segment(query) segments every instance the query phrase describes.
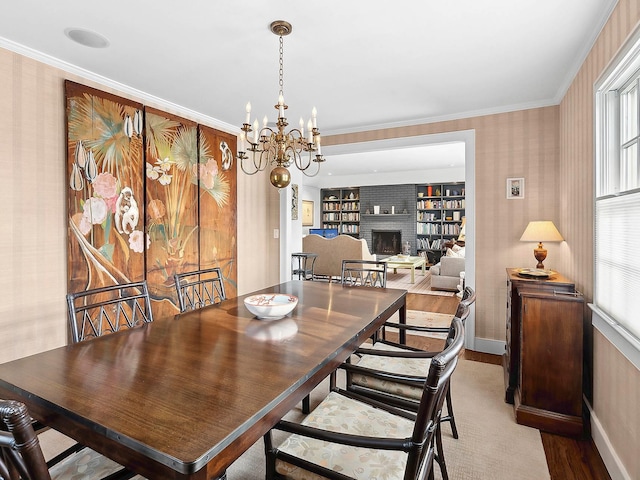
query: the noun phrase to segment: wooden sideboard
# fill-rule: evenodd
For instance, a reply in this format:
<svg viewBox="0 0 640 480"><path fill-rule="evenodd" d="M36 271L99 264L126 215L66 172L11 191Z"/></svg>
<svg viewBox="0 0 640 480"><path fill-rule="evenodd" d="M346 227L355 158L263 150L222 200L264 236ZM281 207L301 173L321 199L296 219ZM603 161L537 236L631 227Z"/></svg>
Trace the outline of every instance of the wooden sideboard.
<svg viewBox="0 0 640 480"><path fill-rule="evenodd" d="M506 346L503 361L505 384L505 402L514 403L516 422L555 433L579 436L583 431L582 414L582 377L583 341L582 326L585 302L571 281L559 274L552 275L549 279L543 280L520 277L517 269L507 269L507 301Z"/></svg>

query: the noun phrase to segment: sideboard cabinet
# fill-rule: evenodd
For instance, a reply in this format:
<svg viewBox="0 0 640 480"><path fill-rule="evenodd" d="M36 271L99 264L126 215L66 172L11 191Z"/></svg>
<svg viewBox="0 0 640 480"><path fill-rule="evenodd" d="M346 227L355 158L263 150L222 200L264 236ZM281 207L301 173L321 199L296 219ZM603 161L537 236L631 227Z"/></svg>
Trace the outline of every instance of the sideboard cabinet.
<svg viewBox="0 0 640 480"><path fill-rule="evenodd" d="M513 403L517 422L549 432L570 435L579 435L583 433L582 402L583 321L584 301L572 282L558 273L545 280L532 279L520 277L517 269L507 269L507 336L503 365L505 376L505 401Z"/></svg>

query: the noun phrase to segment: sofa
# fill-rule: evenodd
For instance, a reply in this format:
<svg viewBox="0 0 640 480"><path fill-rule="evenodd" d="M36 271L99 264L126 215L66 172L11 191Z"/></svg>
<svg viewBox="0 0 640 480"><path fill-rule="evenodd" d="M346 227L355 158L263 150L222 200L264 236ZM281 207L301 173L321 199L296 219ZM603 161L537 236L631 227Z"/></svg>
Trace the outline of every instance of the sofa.
<svg viewBox="0 0 640 480"><path fill-rule="evenodd" d="M431 289L457 292L460 281L460 274L465 271L464 247L455 249L447 249L446 254L440 258L440 262L430 268L431 276Z"/></svg>
<svg viewBox="0 0 640 480"><path fill-rule="evenodd" d="M314 277L324 277L330 280L341 277L342 260L375 260L375 255L371 254L365 239L357 239L348 235L339 235L333 238L325 238L316 234L311 234L304 237L302 241L303 252L308 253L315 253L317 256L314 267Z"/></svg>

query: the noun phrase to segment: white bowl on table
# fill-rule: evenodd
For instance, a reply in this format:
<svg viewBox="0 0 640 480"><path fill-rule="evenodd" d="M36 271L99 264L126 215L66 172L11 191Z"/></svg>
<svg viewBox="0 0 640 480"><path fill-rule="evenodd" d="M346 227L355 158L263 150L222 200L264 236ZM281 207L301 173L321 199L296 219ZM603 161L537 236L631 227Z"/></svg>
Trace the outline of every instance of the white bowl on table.
<svg viewBox="0 0 640 480"><path fill-rule="evenodd" d="M282 318L291 312L296 306L298 302L298 298L294 295L275 293L253 295L244 299L245 306L250 312L260 319L269 320L273 320Z"/></svg>

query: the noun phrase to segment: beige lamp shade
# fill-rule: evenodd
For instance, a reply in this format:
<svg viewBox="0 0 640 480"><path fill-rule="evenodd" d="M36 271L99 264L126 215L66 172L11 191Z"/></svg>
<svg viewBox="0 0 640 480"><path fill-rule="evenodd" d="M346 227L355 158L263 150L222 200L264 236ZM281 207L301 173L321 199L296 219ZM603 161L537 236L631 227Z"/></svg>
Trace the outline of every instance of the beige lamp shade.
<svg viewBox="0 0 640 480"><path fill-rule="evenodd" d="M543 269L544 267L542 262L546 259L547 251L543 246L543 242L560 242L564 240L552 221L531 221L520 238L521 241L538 242L538 247L534 251L534 257L539 261L535 268Z"/></svg>

